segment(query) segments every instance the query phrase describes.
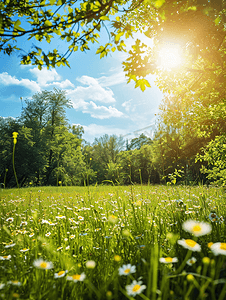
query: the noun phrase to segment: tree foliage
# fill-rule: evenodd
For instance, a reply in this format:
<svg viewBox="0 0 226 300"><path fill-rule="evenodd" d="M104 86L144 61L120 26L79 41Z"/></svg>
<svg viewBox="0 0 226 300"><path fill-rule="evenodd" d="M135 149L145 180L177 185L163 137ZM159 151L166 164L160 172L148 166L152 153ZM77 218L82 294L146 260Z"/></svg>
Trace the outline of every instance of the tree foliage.
<svg viewBox="0 0 226 300"><path fill-rule="evenodd" d="M9 55L16 51L25 50L18 46L20 38L24 37L31 41L35 42L33 48L21 55L21 64L36 64L40 70L43 66L52 67L63 65L69 65L68 59L72 52L89 50L89 44L97 43L100 36L101 29L106 27L105 23L109 23L115 14L121 12L121 13L132 10L139 4L139 1L111 0L100 1L54 0L44 0L40 1L34 0L14 0L10 1L6 0L0 3L0 51ZM125 46L123 41L118 42L122 34L118 33L113 35L115 46L109 41L105 46L100 46L97 51L101 57L105 55L111 50L107 49L111 47L113 52L117 48L122 51ZM44 41L50 44L57 36L64 42L68 43L67 51L61 53L56 49L49 50L46 53L39 44ZM122 32L126 31L125 28Z"/></svg>

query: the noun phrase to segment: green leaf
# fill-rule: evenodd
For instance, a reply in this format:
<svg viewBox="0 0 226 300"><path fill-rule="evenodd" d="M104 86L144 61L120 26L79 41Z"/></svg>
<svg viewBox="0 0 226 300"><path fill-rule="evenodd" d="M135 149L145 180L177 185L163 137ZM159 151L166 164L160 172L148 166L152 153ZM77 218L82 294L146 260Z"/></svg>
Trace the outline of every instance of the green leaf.
<svg viewBox="0 0 226 300"><path fill-rule="evenodd" d="M118 42L120 39L122 35L123 37L123 32L118 33L115 37L115 42Z"/></svg>
<svg viewBox="0 0 226 300"><path fill-rule="evenodd" d="M52 26L52 22L51 22L48 20L46 20L44 24L46 26Z"/></svg>
<svg viewBox="0 0 226 300"><path fill-rule="evenodd" d="M14 24L14 30L23 31L25 31L25 29L24 29L19 26L21 23L22 22L18 19Z"/></svg>
<svg viewBox="0 0 226 300"><path fill-rule="evenodd" d="M108 16L101 16L99 19L104 21L107 20L109 21L110 20Z"/></svg>

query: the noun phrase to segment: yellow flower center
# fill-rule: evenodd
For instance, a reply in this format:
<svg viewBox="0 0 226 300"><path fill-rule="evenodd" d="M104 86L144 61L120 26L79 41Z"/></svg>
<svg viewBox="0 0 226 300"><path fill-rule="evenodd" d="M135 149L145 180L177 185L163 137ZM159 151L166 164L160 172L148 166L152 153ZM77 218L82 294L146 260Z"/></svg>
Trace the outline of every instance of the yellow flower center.
<svg viewBox="0 0 226 300"><path fill-rule="evenodd" d="M189 239L185 240L185 241L188 246L193 248L194 246L195 248L196 242L190 239Z"/></svg>
<svg viewBox="0 0 226 300"><path fill-rule="evenodd" d="M226 250L226 243L221 243L220 248L222 250Z"/></svg>
<svg viewBox="0 0 226 300"><path fill-rule="evenodd" d="M167 262L172 262L173 259L170 257L166 257L165 260Z"/></svg>
<svg viewBox="0 0 226 300"><path fill-rule="evenodd" d="M47 263L46 262L42 262L40 265L40 267L45 269L47 267Z"/></svg>
<svg viewBox="0 0 226 300"><path fill-rule="evenodd" d="M128 274L130 271L130 269L128 268L126 269L125 269L124 273Z"/></svg>
<svg viewBox="0 0 226 300"><path fill-rule="evenodd" d="M200 232L201 230L201 226L197 225L196 224L193 228L193 232Z"/></svg>
<svg viewBox="0 0 226 300"><path fill-rule="evenodd" d="M73 280L80 280L81 275L77 274L76 274L72 276Z"/></svg>
<svg viewBox="0 0 226 300"><path fill-rule="evenodd" d="M7 259L9 257L7 256L3 256L4 259Z"/></svg>
<svg viewBox="0 0 226 300"><path fill-rule="evenodd" d="M64 271L60 271L59 273L58 271L58 276L60 276L64 274L66 272Z"/></svg>
<svg viewBox="0 0 226 300"><path fill-rule="evenodd" d="M141 286L137 284L133 287L132 291L135 292L139 291L139 290Z"/></svg>

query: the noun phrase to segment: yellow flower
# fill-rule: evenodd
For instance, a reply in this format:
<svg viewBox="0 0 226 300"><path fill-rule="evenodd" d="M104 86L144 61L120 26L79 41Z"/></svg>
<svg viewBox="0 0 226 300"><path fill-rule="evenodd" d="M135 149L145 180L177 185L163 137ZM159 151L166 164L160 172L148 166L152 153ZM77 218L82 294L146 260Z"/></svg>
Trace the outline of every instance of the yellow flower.
<svg viewBox="0 0 226 300"><path fill-rule="evenodd" d="M17 139L18 133L17 132L13 132L12 135L13 135L14 143L15 145L17 143Z"/></svg>
<svg viewBox="0 0 226 300"><path fill-rule="evenodd" d="M115 255L114 258L115 261L117 262L121 261L121 256L117 255Z"/></svg>
<svg viewBox="0 0 226 300"><path fill-rule="evenodd" d="M188 274L187 276L187 280L191 282L194 281L195 278L194 277L192 274Z"/></svg>

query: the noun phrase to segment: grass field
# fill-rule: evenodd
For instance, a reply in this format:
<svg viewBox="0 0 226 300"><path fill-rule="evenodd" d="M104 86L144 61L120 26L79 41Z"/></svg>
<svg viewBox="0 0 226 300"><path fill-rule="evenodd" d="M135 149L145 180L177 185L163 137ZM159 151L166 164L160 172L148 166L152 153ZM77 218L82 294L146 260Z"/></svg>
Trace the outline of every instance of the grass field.
<svg viewBox="0 0 226 300"><path fill-rule="evenodd" d="M95 187L45 187L21 189L0 190L1 213L0 226L0 299L24 299L53 300L74 299L79 300L88 299L92 300L129 299L159 300L172 299L201 299L222 300L226 299L226 271L225 266L226 244L226 198L225 191L220 188L173 186L129 186L125 187L107 186L97 186Z"/></svg>

